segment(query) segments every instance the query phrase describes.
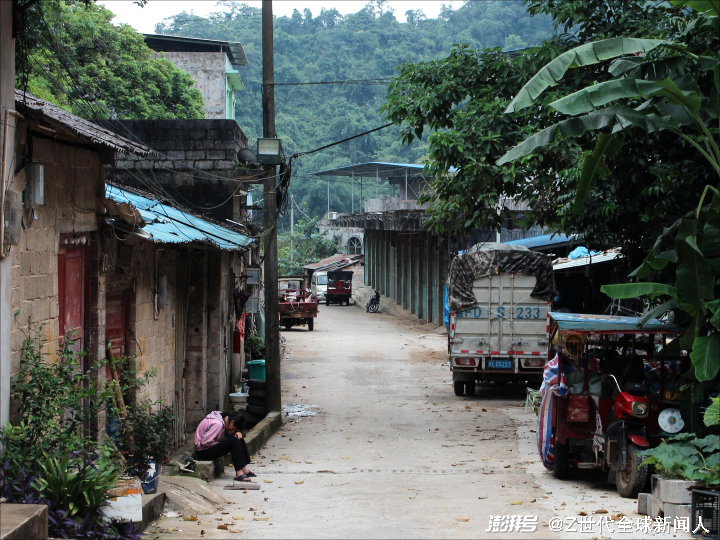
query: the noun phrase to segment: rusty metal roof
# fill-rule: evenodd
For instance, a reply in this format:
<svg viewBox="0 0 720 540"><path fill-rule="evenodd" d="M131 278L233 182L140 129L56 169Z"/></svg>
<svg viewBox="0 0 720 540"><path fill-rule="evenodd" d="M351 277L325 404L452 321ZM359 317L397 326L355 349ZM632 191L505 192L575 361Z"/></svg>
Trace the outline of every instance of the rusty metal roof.
<svg viewBox="0 0 720 540"><path fill-rule="evenodd" d="M342 254L336 254L314 263L303 266L304 269L309 270L324 270L322 271L338 269L359 262L364 256L359 254L354 255Z"/></svg>
<svg viewBox="0 0 720 540"><path fill-rule="evenodd" d="M15 93L16 110L27 116L38 117L49 124L60 126L80 137L88 140L94 144L103 146L124 154L131 153L145 156L151 153L151 149L141 143L133 141L122 136L93 122L76 116L56 105L16 88Z"/></svg>

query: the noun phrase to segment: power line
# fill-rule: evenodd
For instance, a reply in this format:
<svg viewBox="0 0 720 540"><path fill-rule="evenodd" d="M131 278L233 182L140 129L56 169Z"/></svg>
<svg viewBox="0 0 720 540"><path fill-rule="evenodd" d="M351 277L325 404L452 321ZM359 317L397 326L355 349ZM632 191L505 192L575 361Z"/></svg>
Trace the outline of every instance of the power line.
<svg viewBox="0 0 720 540"><path fill-rule="evenodd" d="M364 132L344 139L339 141L335 142L329 144L313 150L294 154L290 157L297 157L311 154L340 144L363 136L386 128L395 124L391 122L382 126Z"/></svg>
<svg viewBox="0 0 720 540"><path fill-rule="evenodd" d="M352 85L384 85L389 83L393 80L389 78L382 79L349 80L333 81L300 82L263 84L260 86L292 86L315 85L343 84Z"/></svg>

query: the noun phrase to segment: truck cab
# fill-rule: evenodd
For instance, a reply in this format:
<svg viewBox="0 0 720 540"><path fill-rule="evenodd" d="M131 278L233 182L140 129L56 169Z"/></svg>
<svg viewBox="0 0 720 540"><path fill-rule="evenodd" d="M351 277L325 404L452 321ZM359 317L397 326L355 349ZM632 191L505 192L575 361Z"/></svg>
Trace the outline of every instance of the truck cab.
<svg viewBox="0 0 720 540"><path fill-rule="evenodd" d="M325 301L328 280L327 273L322 271L313 273L311 281L311 289L313 293L317 298L319 302Z"/></svg>

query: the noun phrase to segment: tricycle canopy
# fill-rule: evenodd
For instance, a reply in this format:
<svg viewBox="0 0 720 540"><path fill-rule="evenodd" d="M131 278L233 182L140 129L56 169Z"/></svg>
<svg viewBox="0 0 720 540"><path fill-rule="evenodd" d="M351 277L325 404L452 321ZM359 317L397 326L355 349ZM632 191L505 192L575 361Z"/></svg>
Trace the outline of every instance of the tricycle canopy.
<svg viewBox="0 0 720 540"><path fill-rule="evenodd" d="M662 334L666 333L673 334L683 333L686 329L674 324L667 324L655 319L651 320L642 326L639 322L640 318L636 317L603 315L550 312L549 317L558 325L558 329L562 332L609 334L627 334L631 333L656 334Z"/></svg>

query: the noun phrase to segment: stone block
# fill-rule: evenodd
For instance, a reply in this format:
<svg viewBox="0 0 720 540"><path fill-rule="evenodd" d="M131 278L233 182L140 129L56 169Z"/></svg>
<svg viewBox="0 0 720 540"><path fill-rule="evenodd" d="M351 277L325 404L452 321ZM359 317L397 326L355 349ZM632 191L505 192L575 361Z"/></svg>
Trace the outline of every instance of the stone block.
<svg viewBox="0 0 720 540"><path fill-rule="evenodd" d="M209 481L215 478L215 465L213 461L195 461L195 472L198 477L204 480Z"/></svg>
<svg viewBox="0 0 720 540"><path fill-rule="evenodd" d="M640 493L638 496L638 506L637 513L641 515L648 515L648 509L649 511L652 495L648 493Z"/></svg>
<svg viewBox="0 0 720 540"><path fill-rule="evenodd" d="M660 517L663 513L663 502L653 496L650 501L649 511L647 515L652 518Z"/></svg>
<svg viewBox="0 0 720 540"><path fill-rule="evenodd" d="M166 153L167 158L173 159L182 160L186 159L186 152L182 150L168 150Z"/></svg>
<svg viewBox="0 0 720 540"><path fill-rule="evenodd" d="M225 160L218 160L220 161L215 161L215 167L213 168L220 169L234 169L237 164L235 161Z"/></svg>
<svg viewBox="0 0 720 540"><path fill-rule="evenodd" d="M236 150L236 145L235 141L231 140L215 140L214 143L214 148L220 150Z"/></svg>
<svg viewBox="0 0 720 540"><path fill-rule="evenodd" d="M195 148L200 149L212 149L217 148L215 144L216 141L214 141L211 139L200 139L202 140L197 140L195 143Z"/></svg>
<svg viewBox="0 0 720 540"><path fill-rule="evenodd" d="M0 538L8 540L44 540L48 538L48 509L47 505L41 504L12 504L4 503L0 505L0 513L3 517L0 520Z"/></svg>
<svg viewBox="0 0 720 540"><path fill-rule="evenodd" d="M208 150L206 155L208 159L219 160L224 160L228 158L228 153L232 157L231 151L219 149L221 150Z"/></svg>
<svg viewBox="0 0 720 540"><path fill-rule="evenodd" d="M214 168L216 162L211 160L203 160L199 161L195 161L193 166L197 169L204 170L209 170Z"/></svg>
<svg viewBox="0 0 720 540"><path fill-rule="evenodd" d="M663 516L667 519L672 523L678 518L686 518L690 519L691 515L691 504L684 504L682 505L670 503L663 503Z"/></svg>
<svg viewBox="0 0 720 540"><path fill-rule="evenodd" d="M186 159L189 160L202 160L206 158L206 151L201 149L202 150L195 150L187 151L186 154Z"/></svg>
<svg viewBox="0 0 720 540"><path fill-rule="evenodd" d="M692 498L692 489L699 486L697 482L664 478L658 475L653 475L651 481L653 497L665 502L669 503L682 505L687 504L691 504Z"/></svg>

